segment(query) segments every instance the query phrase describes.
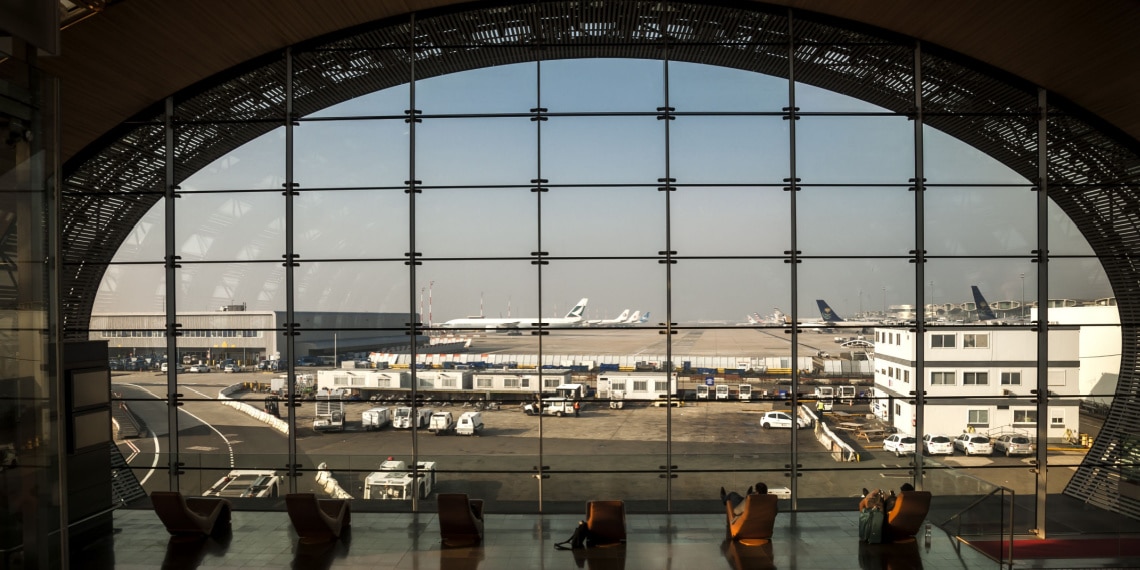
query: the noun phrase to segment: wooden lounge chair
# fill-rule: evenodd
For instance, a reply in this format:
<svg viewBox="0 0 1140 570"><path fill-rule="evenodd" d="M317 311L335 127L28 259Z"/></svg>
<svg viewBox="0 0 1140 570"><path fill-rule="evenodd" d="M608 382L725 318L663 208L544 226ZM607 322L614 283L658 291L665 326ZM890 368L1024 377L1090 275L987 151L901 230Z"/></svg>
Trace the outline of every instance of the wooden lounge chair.
<svg viewBox="0 0 1140 570"><path fill-rule="evenodd" d="M191 535L210 536L229 529L231 518L231 503L225 499L209 497L185 497L178 491L153 491L151 495L151 501L158 516L168 531L173 535Z"/></svg>
<svg viewBox="0 0 1140 570"><path fill-rule="evenodd" d="M730 503L725 503L729 538L746 546L762 545L769 542L773 534L775 518L778 512L777 496L773 494L751 494L744 497L742 514L736 516Z"/></svg>
<svg viewBox="0 0 1140 570"><path fill-rule="evenodd" d="M917 534L929 511L931 499L931 493L926 491L906 491L899 494L887 516L885 532L887 540L894 541L910 540Z"/></svg>
<svg viewBox="0 0 1140 570"><path fill-rule="evenodd" d="M626 522L624 502L619 500L610 501L588 501L587 506L587 517L586 522L591 546L604 546L624 543L626 539Z"/></svg>
<svg viewBox="0 0 1140 570"><path fill-rule="evenodd" d="M317 499L315 495L310 493L286 494L286 506L290 519L302 542L308 543L333 541L340 538L350 526L350 507L347 500L335 499Z"/></svg>
<svg viewBox="0 0 1140 570"><path fill-rule="evenodd" d="M467 494L451 493L442 493L437 496L438 510L438 517L442 542L447 546L468 546L480 543L482 539L484 526L483 515L483 500L470 500Z"/></svg>

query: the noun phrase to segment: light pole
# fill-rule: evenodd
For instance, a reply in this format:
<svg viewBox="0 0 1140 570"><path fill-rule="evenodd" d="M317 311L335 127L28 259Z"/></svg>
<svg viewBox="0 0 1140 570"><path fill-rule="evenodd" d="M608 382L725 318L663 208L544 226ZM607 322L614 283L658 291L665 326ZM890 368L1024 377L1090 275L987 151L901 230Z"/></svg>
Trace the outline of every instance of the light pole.
<svg viewBox="0 0 1140 570"><path fill-rule="evenodd" d="M862 318L863 312L863 304L862 295L862 291L860 288L859 293L859 313Z"/></svg>
<svg viewBox="0 0 1140 570"><path fill-rule="evenodd" d="M1022 320L1025 320L1025 314L1026 316L1025 307L1025 274L1021 272L1020 276L1021 282L1021 303L1020 307Z"/></svg>
<svg viewBox="0 0 1140 570"><path fill-rule="evenodd" d="M886 293L886 286L882 287L883 298L883 302L882 306L883 308L882 313L884 318L886 318L887 314Z"/></svg>

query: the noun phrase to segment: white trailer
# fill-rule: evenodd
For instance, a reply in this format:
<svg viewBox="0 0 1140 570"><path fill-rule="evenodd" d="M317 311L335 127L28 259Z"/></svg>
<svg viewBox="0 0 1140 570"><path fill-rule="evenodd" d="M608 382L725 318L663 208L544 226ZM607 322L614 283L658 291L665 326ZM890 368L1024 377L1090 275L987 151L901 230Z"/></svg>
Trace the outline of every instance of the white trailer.
<svg viewBox="0 0 1140 570"><path fill-rule="evenodd" d="M671 395L676 397L677 391L677 373L608 372L597 376L597 398L608 399L610 408L617 409L623 408L626 401L658 401Z"/></svg>
<svg viewBox="0 0 1140 570"><path fill-rule="evenodd" d="M738 399L743 401L752 399L752 386L749 384L742 384L738 386Z"/></svg>
<svg viewBox="0 0 1140 570"><path fill-rule="evenodd" d="M391 416L390 409L386 407L378 407L363 411L361 420L363 428L368 431L381 429L386 426L390 425L392 420Z"/></svg>
<svg viewBox="0 0 1140 570"><path fill-rule="evenodd" d="M399 429L412 429L413 425L419 428L423 428L428 426L433 412L430 408L414 408L406 406L396 407L392 423L394 428Z"/></svg>
<svg viewBox="0 0 1140 570"><path fill-rule="evenodd" d="M229 498L260 497L277 497L280 493L281 479L273 470L232 470L202 494L206 496Z"/></svg>
<svg viewBox="0 0 1140 570"><path fill-rule="evenodd" d="M715 387L715 396L717 400L728 400L730 396L730 390L728 385L724 384L717 384Z"/></svg>
<svg viewBox="0 0 1140 570"><path fill-rule="evenodd" d="M426 498L435 486L436 466L435 462L423 462L417 463L415 472L403 461L389 459L381 463L380 470L369 474L365 479L364 494L364 499L395 500L411 500L413 491L421 498Z"/></svg>
<svg viewBox="0 0 1140 570"><path fill-rule="evenodd" d="M709 396L709 387L704 384L698 384L696 387L696 399L703 399L707 400Z"/></svg>

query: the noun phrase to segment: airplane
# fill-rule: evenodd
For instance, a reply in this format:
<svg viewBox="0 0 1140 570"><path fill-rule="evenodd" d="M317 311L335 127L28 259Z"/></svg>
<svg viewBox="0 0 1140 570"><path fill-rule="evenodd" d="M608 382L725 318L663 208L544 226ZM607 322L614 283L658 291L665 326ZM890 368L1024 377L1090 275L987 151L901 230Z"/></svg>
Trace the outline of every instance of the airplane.
<svg viewBox="0 0 1140 570"><path fill-rule="evenodd" d="M638 319L636 318L636 314L628 320L626 324L629 325L643 324L649 321L650 316L650 312L648 311Z"/></svg>
<svg viewBox="0 0 1140 570"><path fill-rule="evenodd" d="M630 309L625 309L619 316L613 319L607 319L591 320L586 322L586 325L591 326L595 326L618 325L624 323L629 319L630 313Z"/></svg>
<svg viewBox="0 0 1140 570"><path fill-rule="evenodd" d="M512 330L526 328L565 328L581 326L584 322L583 315L589 298L582 298L565 317L557 318L522 317L518 318L494 318L472 317L449 320L441 324L440 328L456 328L499 330ZM542 326L538 326L541 320Z"/></svg>
<svg viewBox="0 0 1140 570"><path fill-rule="evenodd" d="M831 326L856 327L867 327L880 326L884 324L884 320L872 320L856 321L844 319L840 316L822 299L817 299L817 303L822 319L823 324Z"/></svg>
<svg viewBox="0 0 1140 570"><path fill-rule="evenodd" d="M977 321L989 324L1027 324L1027 319L1022 317L1002 318L997 317L993 310L991 305L986 301L980 290L976 285L972 285L971 288L977 313Z"/></svg>

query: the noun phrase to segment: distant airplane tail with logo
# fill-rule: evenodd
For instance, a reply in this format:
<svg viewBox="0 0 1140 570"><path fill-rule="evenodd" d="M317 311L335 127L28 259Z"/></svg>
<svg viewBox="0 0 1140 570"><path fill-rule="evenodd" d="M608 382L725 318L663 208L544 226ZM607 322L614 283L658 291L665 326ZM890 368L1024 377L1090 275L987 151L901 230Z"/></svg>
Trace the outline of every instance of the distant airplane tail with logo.
<svg viewBox="0 0 1140 570"><path fill-rule="evenodd" d="M971 286L978 316L978 320L994 320L997 318L989 305L976 285Z"/></svg>
<svg viewBox="0 0 1140 570"><path fill-rule="evenodd" d="M845 320L833 311L826 301L819 299L817 303L823 322L828 323L841 323Z"/></svg>
<svg viewBox="0 0 1140 570"><path fill-rule="evenodd" d="M650 317L650 313L648 310L641 318L638 322L639 323L647 323Z"/></svg>
<svg viewBox="0 0 1140 570"><path fill-rule="evenodd" d="M566 318L582 317L586 308L588 302L588 298L582 298L577 304L568 314L567 312Z"/></svg>

